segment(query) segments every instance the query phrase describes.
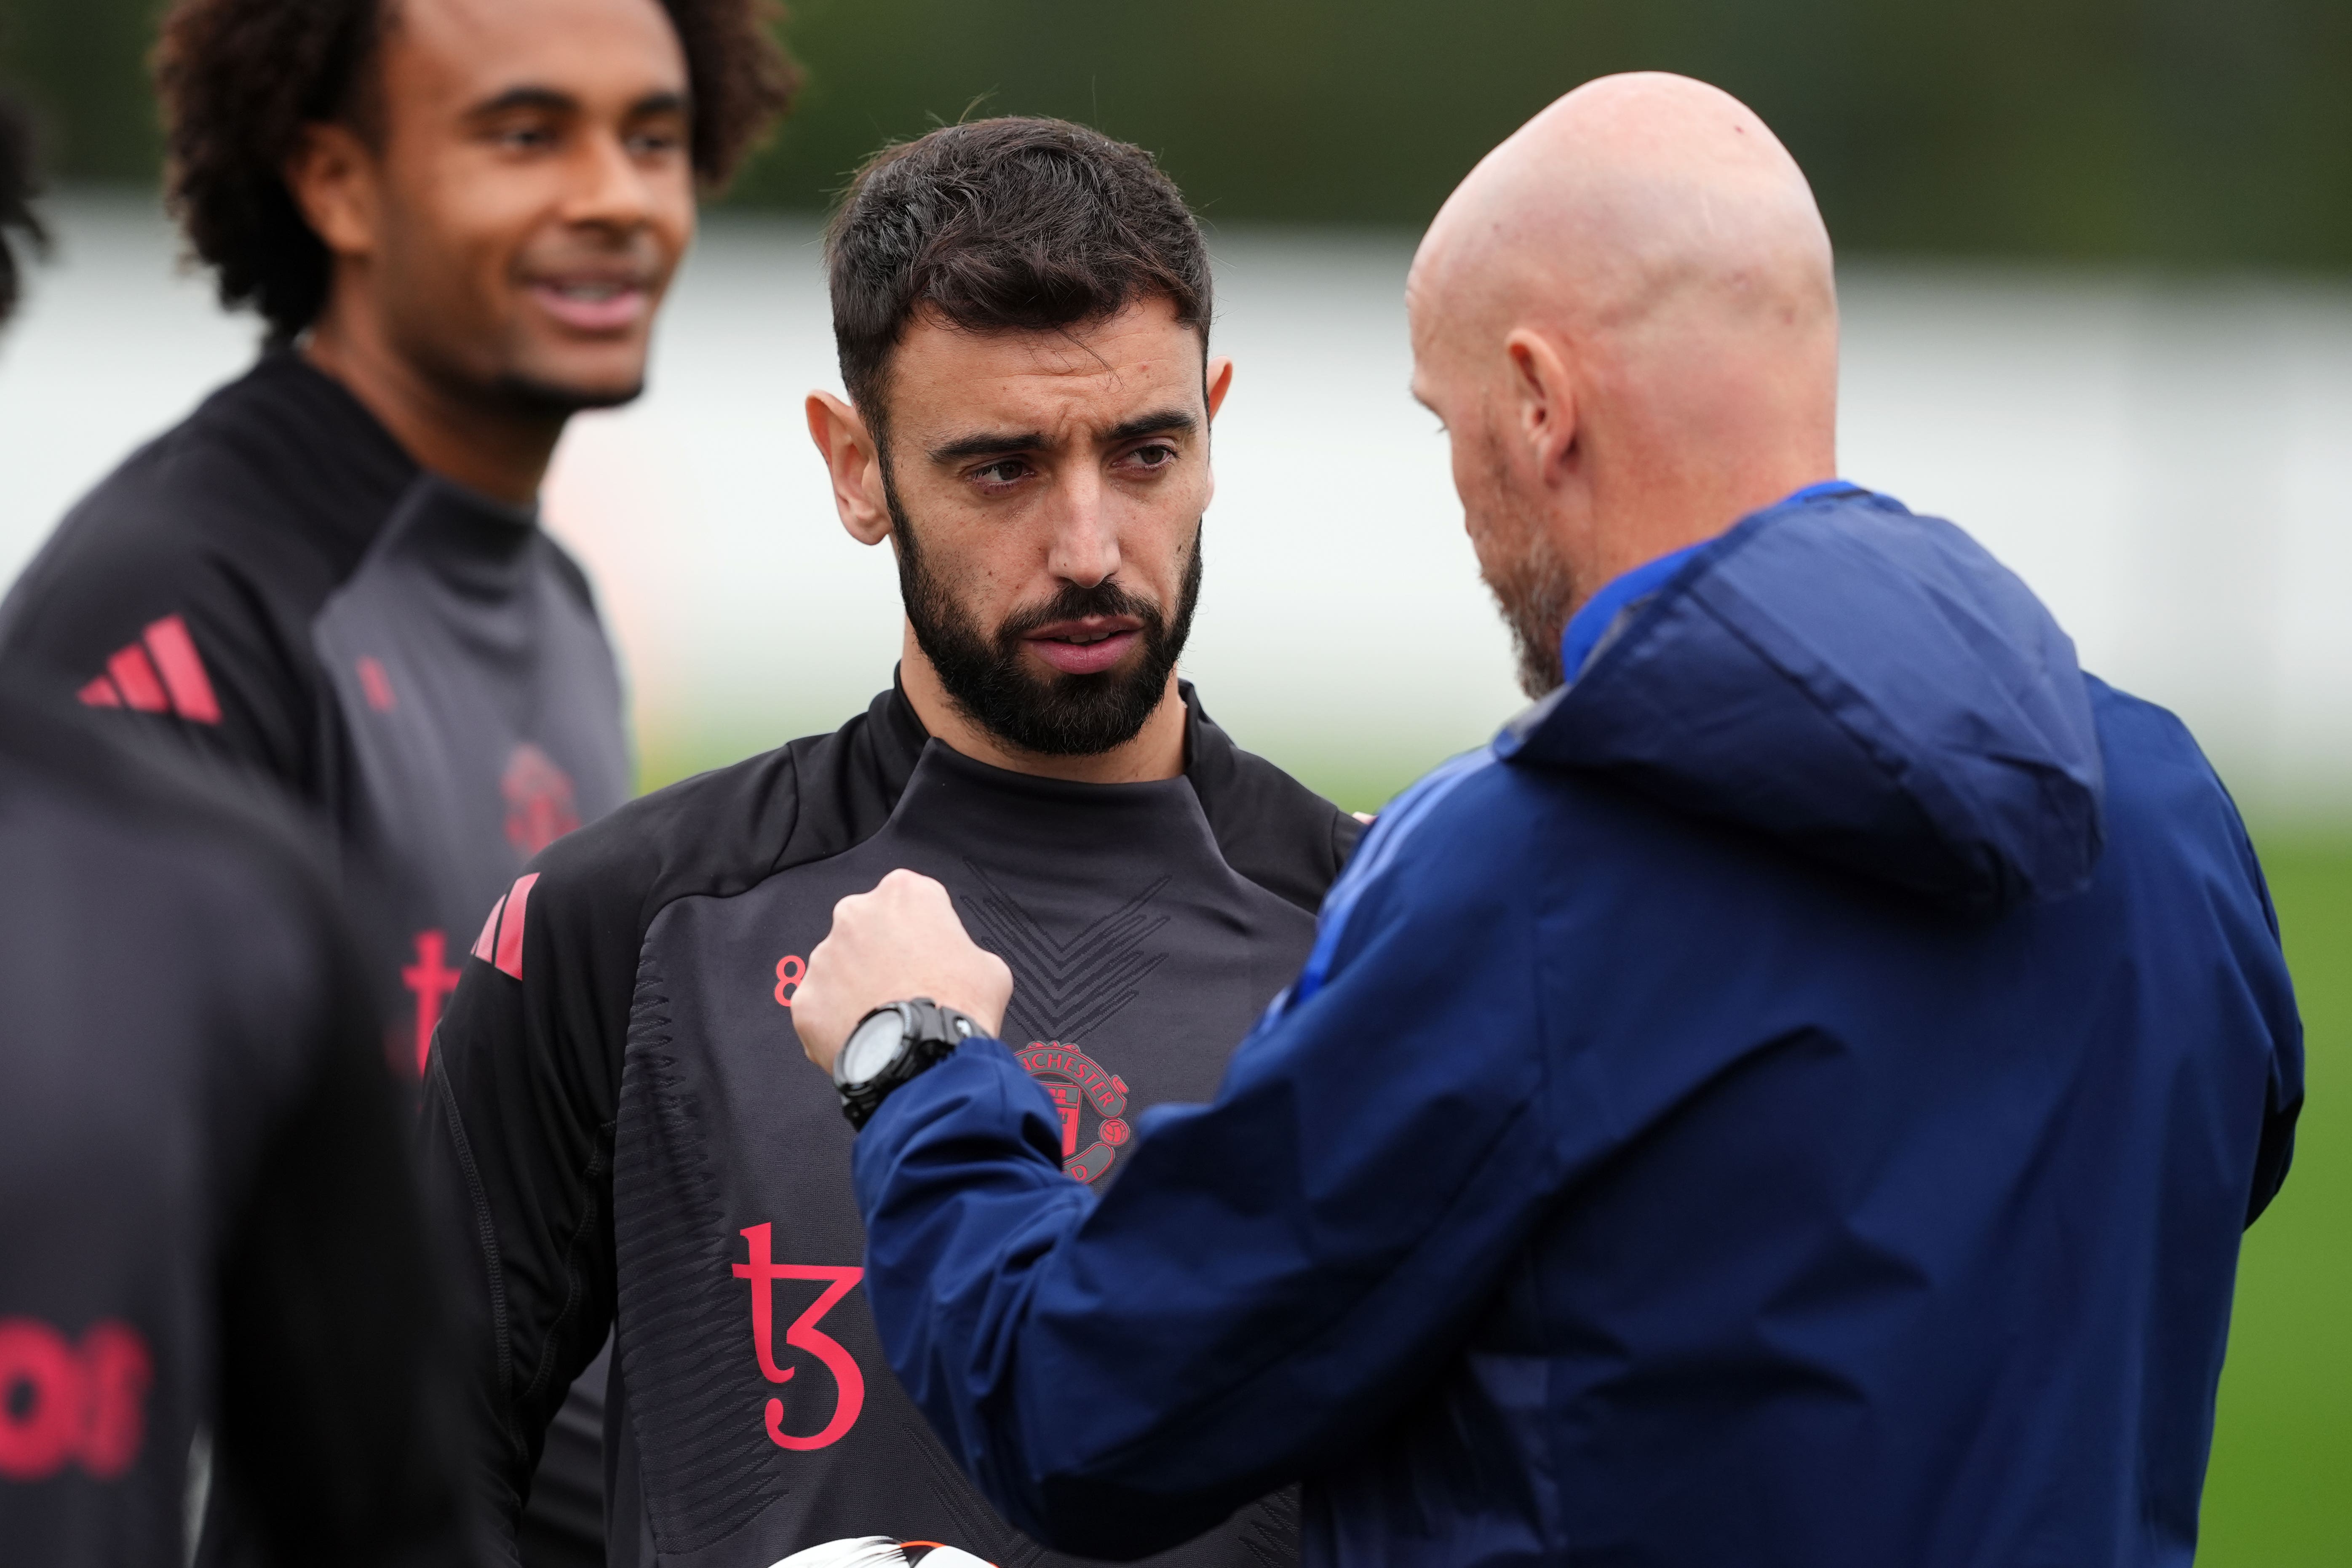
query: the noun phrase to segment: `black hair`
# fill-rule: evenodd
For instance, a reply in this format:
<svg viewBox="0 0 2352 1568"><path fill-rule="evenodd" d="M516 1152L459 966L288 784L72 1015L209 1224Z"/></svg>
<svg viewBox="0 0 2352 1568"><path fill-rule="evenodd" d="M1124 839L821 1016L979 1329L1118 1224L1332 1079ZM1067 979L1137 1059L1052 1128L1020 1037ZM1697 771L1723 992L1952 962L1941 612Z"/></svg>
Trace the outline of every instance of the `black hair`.
<svg viewBox="0 0 2352 1568"><path fill-rule="evenodd" d="M971 331L1050 331L1106 318L1140 299L1161 297L1206 341L1212 301L1211 267L1199 226L1178 189L1146 152L1081 125L1053 119L1005 117L948 126L880 152L857 173L828 227L826 248L834 324L844 384L878 439L885 425L883 397L890 358L911 319L925 313Z"/></svg>
<svg viewBox="0 0 2352 1568"><path fill-rule="evenodd" d="M375 58L395 0L176 0L164 17L153 65L167 138L166 195L197 256L215 268L225 305L255 305L278 342L289 341L312 322L325 304L331 271L328 249L304 219L282 177L310 124L339 121L373 131L383 108L373 100ZM796 75L771 30L776 14L770 0L661 0L687 58L692 103L691 161L707 187L720 186L793 95Z"/></svg>
<svg viewBox="0 0 2352 1568"><path fill-rule="evenodd" d="M22 284L17 246L11 234L21 237L25 249L37 251L46 247L47 234L30 203L39 188L35 168L35 141L28 118L16 104L0 99L0 323L10 318L20 298Z"/></svg>

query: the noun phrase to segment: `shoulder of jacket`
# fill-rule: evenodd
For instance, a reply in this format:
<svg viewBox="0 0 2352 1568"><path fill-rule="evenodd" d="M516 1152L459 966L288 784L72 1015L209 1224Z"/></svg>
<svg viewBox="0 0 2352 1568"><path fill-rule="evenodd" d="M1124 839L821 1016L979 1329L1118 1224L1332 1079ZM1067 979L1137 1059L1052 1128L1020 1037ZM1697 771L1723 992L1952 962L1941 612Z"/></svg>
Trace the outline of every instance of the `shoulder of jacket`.
<svg viewBox="0 0 2352 1568"><path fill-rule="evenodd" d="M2189 726L2173 710L2087 677L2100 741L2104 771L2102 812L2106 854L2177 856L2227 846L2251 866L2255 861L2251 841L2233 797Z"/></svg>
<svg viewBox="0 0 2352 1568"><path fill-rule="evenodd" d="M358 531L324 527L316 502L223 437L207 406L137 450L78 500L61 519L27 575L40 574L47 591L118 593L128 584L184 582L190 574L247 584L267 598L300 602L314 609L355 568L364 552Z"/></svg>
<svg viewBox="0 0 2352 1568"><path fill-rule="evenodd" d="M1189 773L1220 849L1237 874L1312 913L1353 852L1363 828L1352 816L1266 760L1243 749L1202 712L1193 733L1194 754Z"/></svg>
<svg viewBox="0 0 2352 1568"><path fill-rule="evenodd" d="M331 853L323 825L304 813L280 810L278 798L244 775L166 742L158 731L114 724L16 673L0 679L0 754L16 753L19 769L41 788L70 801L101 803L108 819L128 831L155 834L202 847L208 863L290 889L309 914L323 915L333 910Z"/></svg>
<svg viewBox="0 0 2352 1568"><path fill-rule="evenodd" d="M547 847L525 874L536 876L532 901L595 911L601 923L629 911L639 932L665 905L681 897L740 891L769 875L800 811L795 748L787 745L646 794Z"/></svg>
<svg viewBox="0 0 2352 1568"><path fill-rule="evenodd" d="M541 901L590 921L598 932L610 935L618 923L637 941L665 907L685 897L734 895L784 869L852 847L885 821L904 781L878 753L869 713L855 717L834 731L813 735L648 793L550 845L528 868L534 910Z"/></svg>

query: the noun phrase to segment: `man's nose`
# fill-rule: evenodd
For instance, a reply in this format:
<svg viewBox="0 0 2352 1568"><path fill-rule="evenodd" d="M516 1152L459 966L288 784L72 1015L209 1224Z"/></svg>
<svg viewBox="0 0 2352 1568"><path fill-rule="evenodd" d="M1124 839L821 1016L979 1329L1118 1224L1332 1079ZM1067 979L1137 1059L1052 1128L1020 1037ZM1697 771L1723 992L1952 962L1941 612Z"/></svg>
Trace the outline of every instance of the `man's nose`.
<svg viewBox="0 0 2352 1568"><path fill-rule="evenodd" d="M601 226L626 232L641 228L650 221L654 204L652 187L645 173L632 156L623 136L616 132L584 137L572 188L567 194L564 216L571 223Z"/></svg>
<svg viewBox="0 0 2352 1568"><path fill-rule="evenodd" d="M1047 567L1055 577L1089 588L1112 576L1121 564L1117 535L1106 508L1107 489L1101 474L1092 464L1082 464L1056 488Z"/></svg>

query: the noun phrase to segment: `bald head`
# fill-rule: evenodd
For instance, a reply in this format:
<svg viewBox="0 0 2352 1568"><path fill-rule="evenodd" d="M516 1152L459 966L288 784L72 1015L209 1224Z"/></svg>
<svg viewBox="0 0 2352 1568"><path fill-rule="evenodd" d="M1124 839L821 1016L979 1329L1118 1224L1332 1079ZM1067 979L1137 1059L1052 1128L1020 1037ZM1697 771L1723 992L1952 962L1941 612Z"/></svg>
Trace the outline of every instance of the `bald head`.
<svg viewBox="0 0 2352 1568"><path fill-rule="evenodd" d="M1484 159L1446 203L1423 240L1408 284L1419 396L1441 415L1454 437L1455 476L1484 571L1520 639L1524 677L1532 692L1557 683L1559 626L1581 601L1619 573L1727 528L1741 516L1833 471L1837 322L1831 243L1801 169L1756 114L1721 90L1682 77L1647 73L1600 79L1557 100Z"/></svg>
<svg viewBox="0 0 2352 1568"><path fill-rule="evenodd" d="M1830 241L1801 169L1759 118L1726 92L1684 77L1648 73L1599 79L1556 101L1486 156L1449 199L1430 229L1414 265L1413 294L1434 307L1547 321L1578 331L1622 331L1706 314L1724 325L1747 318L1814 328L1835 320Z"/></svg>

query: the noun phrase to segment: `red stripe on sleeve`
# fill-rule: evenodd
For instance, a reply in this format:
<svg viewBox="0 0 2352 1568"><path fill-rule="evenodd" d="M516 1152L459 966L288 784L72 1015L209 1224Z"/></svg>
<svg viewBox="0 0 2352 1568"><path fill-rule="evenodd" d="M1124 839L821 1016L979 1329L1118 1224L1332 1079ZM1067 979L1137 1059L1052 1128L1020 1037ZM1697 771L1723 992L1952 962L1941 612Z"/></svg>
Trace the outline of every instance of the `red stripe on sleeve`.
<svg viewBox="0 0 2352 1568"><path fill-rule="evenodd" d="M81 688L77 695L80 702L87 706L118 708L122 706L121 698L110 678L101 674Z"/></svg>
<svg viewBox="0 0 2352 1568"><path fill-rule="evenodd" d="M166 712L171 710L170 700L143 649L135 644L116 652L108 661L108 668L128 708L147 712Z"/></svg>
<svg viewBox="0 0 2352 1568"><path fill-rule="evenodd" d="M506 900L506 918L499 922L494 963L497 969L519 980L522 977L523 947L528 900L540 874L530 873L519 878L512 886Z"/></svg>
<svg viewBox="0 0 2352 1568"><path fill-rule="evenodd" d="M493 961L495 952L494 942L499 918L506 905L507 896L502 894L494 904L476 942L470 950L471 956L488 963Z"/></svg>
<svg viewBox="0 0 2352 1568"><path fill-rule="evenodd" d="M183 617L174 614L150 624L144 630L144 643L161 674L177 712L185 720L215 725L221 721L221 711L213 689Z"/></svg>

